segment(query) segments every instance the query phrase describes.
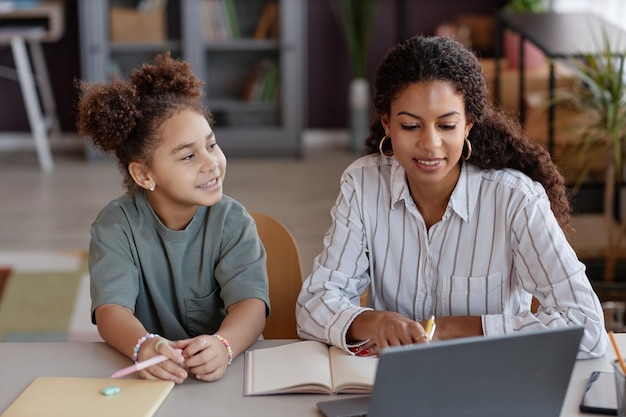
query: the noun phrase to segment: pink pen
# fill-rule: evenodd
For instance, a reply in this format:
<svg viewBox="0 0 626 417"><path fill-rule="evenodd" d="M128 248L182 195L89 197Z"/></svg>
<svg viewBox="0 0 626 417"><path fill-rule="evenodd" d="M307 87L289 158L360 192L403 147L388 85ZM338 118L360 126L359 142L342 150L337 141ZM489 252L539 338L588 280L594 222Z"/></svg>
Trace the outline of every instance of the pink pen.
<svg viewBox="0 0 626 417"><path fill-rule="evenodd" d="M146 368L162 362L168 360L169 358L163 355L159 355L137 363L127 367L119 370L113 373L109 378L120 378L127 375L134 373Z"/></svg>

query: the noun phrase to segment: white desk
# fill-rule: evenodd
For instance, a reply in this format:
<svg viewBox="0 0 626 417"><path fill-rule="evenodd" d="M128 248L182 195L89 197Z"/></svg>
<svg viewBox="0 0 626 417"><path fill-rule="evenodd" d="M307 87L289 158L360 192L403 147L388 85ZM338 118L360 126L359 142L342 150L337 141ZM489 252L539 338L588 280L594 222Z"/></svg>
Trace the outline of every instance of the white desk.
<svg viewBox="0 0 626 417"><path fill-rule="evenodd" d="M63 3L48 1L43 1L34 6L22 7L11 2L4 3L0 9L0 45L5 44L10 45L15 63L15 70L0 66L0 76L18 81L21 89L34 143L41 168L45 172L52 171L54 166L49 143L48 130L60 134L60 127L53 95L42 49L41 42L53 42L58 40L64 32ZM0 149L12 149L21 147L25 144L22 139L3 138L0 142ZM29 57L28 48L32 59L32 66Z"/></svg>
<svg viewBox="0 0 626 417"><path fill-rule="evenodd" d="M36 376L106 377L116 370L129 364L129 359L118 353L103 342L72 342L68 343L0 343L0 413L4 411ZM207 383L190 380L181 385L175 387L155 415L159 417L170 416L175 417L184 416L189 417L213 415L223 417L243 417L247 416L264 417L286 416L313 417L321 417L315 405L318 401L331 399L328 395L282 395L258 397L243 397L243 358L241 354L233 363L223 378L215 383ZM590 373L595 370L603 370L612 371L611 362L615 357L611 347L606 356L598 359L578 361L573 372L565 402L560 417L586 415L578 412L578 404ZM267 340L257 342L252 348L266 347L291 342L287 340ZM617 338L621 351L626 351L626 334L617 334Z"/></svg>

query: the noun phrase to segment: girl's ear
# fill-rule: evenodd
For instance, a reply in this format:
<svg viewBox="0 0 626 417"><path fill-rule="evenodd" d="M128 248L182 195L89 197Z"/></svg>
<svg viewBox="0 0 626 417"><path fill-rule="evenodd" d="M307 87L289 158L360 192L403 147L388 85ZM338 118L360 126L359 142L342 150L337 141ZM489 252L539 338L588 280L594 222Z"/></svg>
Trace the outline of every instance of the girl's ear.
<svg viewBox="0 0 626 417"><path fill-rule="evenodd" d="M156 185L154 181L147 170L144 164L137 162L131 162L128 167L129 172L136 184L143 188L147 190L154 190Z"/></svg>

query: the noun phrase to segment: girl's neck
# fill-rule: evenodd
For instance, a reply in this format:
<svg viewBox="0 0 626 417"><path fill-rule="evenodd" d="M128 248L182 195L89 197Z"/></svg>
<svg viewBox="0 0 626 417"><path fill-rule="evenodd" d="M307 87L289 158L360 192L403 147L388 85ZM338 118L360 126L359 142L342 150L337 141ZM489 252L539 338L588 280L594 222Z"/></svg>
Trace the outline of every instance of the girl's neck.
<svg viewBox="0 0 626 417"><path fill-rule="evenodd" d="M170 201L162 201L156 196L149 193L148 196L148 200L152 208L159 219L168 229L175 230L184 230L193 218L199 206L183 206L177 205Z"/></svg>

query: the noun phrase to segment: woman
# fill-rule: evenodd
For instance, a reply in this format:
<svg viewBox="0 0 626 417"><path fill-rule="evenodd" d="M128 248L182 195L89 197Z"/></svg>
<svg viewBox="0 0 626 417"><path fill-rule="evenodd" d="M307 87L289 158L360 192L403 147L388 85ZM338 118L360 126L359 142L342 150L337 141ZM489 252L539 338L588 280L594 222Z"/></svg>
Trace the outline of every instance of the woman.
<svg viewBox="0 0 626 417"><path fill-rule="evenodd" d="M607 344L601 307L580 263L562 231L570 229L570 209L563 180L547 151L525 138L519 126L488 104L486 81L477 58L456 41L447 38L418 36L405 41L391 50L378 69L374 86L374 108L377 113L366 142L368 155L357 160L342 174L340 194L332 211L332 224L324 240L324 251L315 259L313 271L303 284L297 307L298 332L301 337L325 341L361 355L375 354L383 347L429 341L425 330L427 318L436 315L434 340L480 335L493 335L566 326L585 326L579 357L602 356ZM540 304L537 312L530 312L533 295ZM367 307L360 306L359 299L368 290Z"/></svg>
<svg viewBox="0 0 626 417"><path fill-rule="evenodd" d="M166 53L157 57L154 65L146 65L133 73L129 81L116 81L106 84L83 84L79 108L78 132L92 138L94 145L103 151L115 153L128 192L110 202L100 213L92 225L89 258L92 304L92 319L104 341L137 362L161 354L170 359L139 372L142 378L171 380L181 384L190 374L203 381L220 379L234 358L259 338L264 327L269 303L265 253L252 219L241 205L223 194L226 161L211 127L212 118L201 102L202 82L195 78L188 63L173 59Z"/></svg>

